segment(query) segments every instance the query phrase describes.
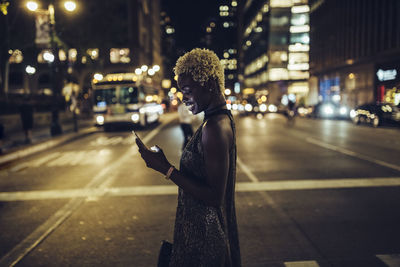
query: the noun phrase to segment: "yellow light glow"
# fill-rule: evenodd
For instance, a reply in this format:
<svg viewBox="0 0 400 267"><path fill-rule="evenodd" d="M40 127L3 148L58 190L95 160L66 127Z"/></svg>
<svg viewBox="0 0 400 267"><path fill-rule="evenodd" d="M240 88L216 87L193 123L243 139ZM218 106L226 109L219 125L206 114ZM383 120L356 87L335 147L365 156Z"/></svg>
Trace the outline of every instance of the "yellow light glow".
<svg viewBox="0 0 400 267"><path fill-rule="evenodd" d="M172 92L170 93L176 93L177 91L178 90L174 87L172 87L170 91Z"/></svg>
<svg viewBox="0 0 400 267"><path fill-rule="evenodd" d="M29 1L26 3L26 8L27 6L28 10L32 11L36 11L38 8L38 3L34 1Z"/></svg>
<svg viewBox="0 0 400 267"><path fill-rule="evenodd" d="M135 74L139 75L142 74L142 70L140 68L136 68L135 70Z"/></svg>
<svg viewBox="0 0 400 267"><path fill-rule="evenodd" d="M309 51L309 45L298 43L297 43L293 45L289 45L289 51L292 52L305 52Z"/></svg>
<svg viewBox="0 0 400 267"><path fill-rule="evenodd" d="M178 91L177 96L182 102L183 96L184 95L180 92L179 93Z"/></svg>
<svg viewBox="0 0 400 267"><path fill-rule="evenodd" d="M291 8L291 12L294 13L306 13L310 11L310 9L308 5L303 5L301 6L294 6Z"/></svg>
<svg viewBox="0 0 400 267"><path fill-rule="evenodd" d="M158 65L154 65L152 69L156 72L158 72L160 70L160 66Z"/></svg>
<svg viewBox="0 0 400 267"><path fill-rule="evenodd" d="M145 97L146 102L151 102L153 100L153 96L149 95Z"/></svg>
<svg viewBox="0 0 400 267"><path fill-rule="evenodd" d="M171 101L171 104L174 106L176 106L178 103L179 102L175 99Z"/></svg>
<svg viewBox="0 0 400 267"><path fill-rule="evenodd" d="M67 11L72 12L76 9L76 3L73 1L66 1L65 3L64 1L64 6Z"/></svg>
<svg viewBox="0 0 400 267"><path fill-rule="evenodd" d="M171 87L171 80L167 79L163 79L162 82L162 87L166 89Z"/></svg>
<svg viewBox="0 0 400 267"><path fill-rule="evenodd" d="M290 26L290 32L293 33L298 33L309 32L310 30L310 26L308 25L296 25L294 26Z"/></svg>
<svg viewBox="0 0 400 267"><path fill-rule="evenodd" d="M351 73L347 76L351 79L354 79L355 76L354 73Z"/></svg>
<svg viewBox="0 0 400 267"><path fill-rule="evenodd" d="M178 79L178 75L175 75L174 78L175 81L179 80Z"/></svg>
<svg viewBox="0 0 400 267"><path fill-rule="evenodd" d="M141 68L142 71L145 72L148 70L148 66L146 65L142 65Z"/></svg>
<svg viewBox="0 0 400 267"><path fill-rule="evenodd" d="M95 73L94 75L94 79L98 80L102 80L103 79L103 75L100 73Z"/></svg>
<svg viewBox="0 0 400 267"><path fill-rule="evenodd" d="M255 91L254 88L246 88L243 90L243 94L248 94L246 95L254 94Z"/></svg>
<svg viewBox="0 0 400 267"><path fill-rule="evenodd" d="M267 98L264 94L262 97L261 95L261 100L264 102L266 102Z"/></svg>

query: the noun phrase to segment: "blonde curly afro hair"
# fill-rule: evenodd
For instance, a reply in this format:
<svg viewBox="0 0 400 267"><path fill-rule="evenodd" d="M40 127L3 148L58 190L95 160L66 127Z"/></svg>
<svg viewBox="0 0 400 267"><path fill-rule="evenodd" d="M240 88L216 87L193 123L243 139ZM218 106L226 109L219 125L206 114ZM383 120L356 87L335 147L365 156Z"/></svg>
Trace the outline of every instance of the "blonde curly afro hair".
<svg viewBox="0 0 400 267"><path fill-rule="evenodd" d="M194 81L199 82L202 86L210 80L214 80L218 83L220 91L224 91L224 71L220 61L217 55L212 51L208 49L195 48L189 52L178 58L174 71L177 76L184 74L190 74Z"/></svg>

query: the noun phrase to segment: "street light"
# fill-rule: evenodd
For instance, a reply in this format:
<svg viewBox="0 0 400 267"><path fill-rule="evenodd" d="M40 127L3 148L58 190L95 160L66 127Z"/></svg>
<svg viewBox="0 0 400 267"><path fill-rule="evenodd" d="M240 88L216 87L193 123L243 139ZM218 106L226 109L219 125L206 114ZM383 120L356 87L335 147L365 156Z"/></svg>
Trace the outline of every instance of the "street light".
<svg viewBox="0 0 400 267"><path fill-rule="evenodd" d="M51 68L52 88L54 100L52 114L52 122L50 127L50 131L52 136L61 134L62 130L58 118L58 96L60 92L59 87L59 65L58 67L59 60L57 48L55 41L56 34L55 25L55 15L54 0L52 0L48 6L47 10L45 9L39 9L39 4L35 1L27 1L26 6L31 12L37 12L43 14L49 18L49 32L48 32L50 39L47 43L50 43L51 52L52 53L48 52L43 55L44 59L50 64ZM65 9L70 12L74 11L76 8L76 3L73 1L67 1L63 4Z"/></svg>
<svg viewBox="0 0 400 267"><path fill-rule="evenodd" d="M76 8L76 3L73 1L66 1L64 4L65 9L70 12L73 12Z"/></svg>
<svg viewBox="0 0 400 267"><path fill-rule="evenodd" d="M29 10L34 12L37 11L38 7L38 4L36 2L32 1L28 1L26 4L26 6Z"/></svg>

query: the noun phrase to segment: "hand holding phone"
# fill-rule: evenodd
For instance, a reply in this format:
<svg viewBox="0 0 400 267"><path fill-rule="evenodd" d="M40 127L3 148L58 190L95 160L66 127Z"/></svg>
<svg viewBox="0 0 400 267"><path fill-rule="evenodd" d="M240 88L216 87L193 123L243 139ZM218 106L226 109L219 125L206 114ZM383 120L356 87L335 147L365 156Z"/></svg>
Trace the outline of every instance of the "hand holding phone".
<svg viewBox="0 0 400 267"><path fill-rule="evenodd" d="M161 150L156 146L152 146L150 149L155 152L159 152Z"/></svg>
<svg viewBox="0 0 400 267"><path fill-rule="evenodd" d="M147 149L146 145L145 145L141 139L134 130L132 130L132 134L134 134L137 140L140 144L142 146Z"/></svg>

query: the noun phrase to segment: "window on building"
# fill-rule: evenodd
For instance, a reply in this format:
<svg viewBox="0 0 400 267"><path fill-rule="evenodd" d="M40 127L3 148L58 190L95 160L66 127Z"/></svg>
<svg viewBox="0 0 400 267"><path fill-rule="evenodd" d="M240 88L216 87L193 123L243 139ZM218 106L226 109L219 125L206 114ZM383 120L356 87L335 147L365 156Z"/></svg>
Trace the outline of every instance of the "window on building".
<svg viewBox="0 0 400 267"><path fill-rule="evenodd" d="M11 54L10 58L9 59L9 63L13 64L11 63L17 64L22 62L23 60L23 58L22 51L21 51L17 49L15 50L10 50Z"/></svg>
<svg viewBox="0 0 400 267"><path fill-rule="evenodd" d="M290 70L289 73L289 78L293 80L306 79L310 78L309 77L309 72L307 71L300 71Z"/></svg>
<svg viewBox="0 0 400 267"><path fill-rule="evenodd" d="M281 64L285 62L287 62L288 58L287 52L285 51L272 51L270 57L270 62L273 64Z"/></svg>
<svg viewBox="0 0 400 267"><path fill-rule="evenodd" d="M67 59L66 52L64 50L60 49L59 52L59 60L62 61L66 61Z"/></svg>
<svg viewBox="0 0 400 267"><path fill-rule="evenodd" d="M43 50L38 54L37 59L38 63L47 63L52 61L48 58L52 55L53 55L51 51L51 50L46 49L44 50Z"/></svg>
<svg viewBox="0 0 400 267"><path fill-rule="evenodd" d="M70 62L76 62L77 58L77 49L73 48L72 48L68 50L68 58Z"/></svg>
<svg viewBox="0 0 400 267"><path fill-rule="evenodd" d="M270 3L270 7L274 8L275 7L289 7L293 6L293 1L291 0L271 0Z"/></svg>
<svg viewBox="0 0 400 267"><path fill-rule="evenodd" d="M271 16L270 21L270 25L273 26L284 26L289 25L289 17L286 15L282 15L280 16Z"/></svg>
<svg viewBox="0 0 400 267"><path fill-rule="evenodd" d="M131 61L129 55L130 57L130 49L128 48L111 48L110 51L110 62L113 63L128 63Z"/></svg>
<svg viewBox="0 0 400 267"><path fill-rule="evenodd" d="M288 80L289 76L288 74L288 70L285 68L270 68L268 72L269 72L269 80L271 81Z"/></svg>
<svg viewBox="0 0 400 267"><path fill-rule="evenodd" d="M99 49L97 48L90 48L92 49L87 49L87 53L90 57L93 60L97 60L99 56Z"/></svg>
<svg viewBox="0 0 400 267"><path fill-rule="evenodd" d="M289 64L307 63L309 62L309 57L308 53L303 53L299 52L301 53L289 53Z"/></svg>
<svg viewBox="0 0 400 267"><path fill-rule="evenodd" d="M309 15L304 13L302 14L292 14L291 21L291 25L305 25L309 24Z"/></svg>
<svg viewBox="0 0 400 267"><path fill-rule="evenodd" d="M309 44L310 39L309 37L309 33L292 33L290 37L290 42L294 44L295 43Z"/></svg>
<svg viewBox="0 0 400 267"><path fill-rule="evenodd" d="M271 33L270 38L270 44L273 45L287 45L288 42L287 37L287 33Z"/></svg>

